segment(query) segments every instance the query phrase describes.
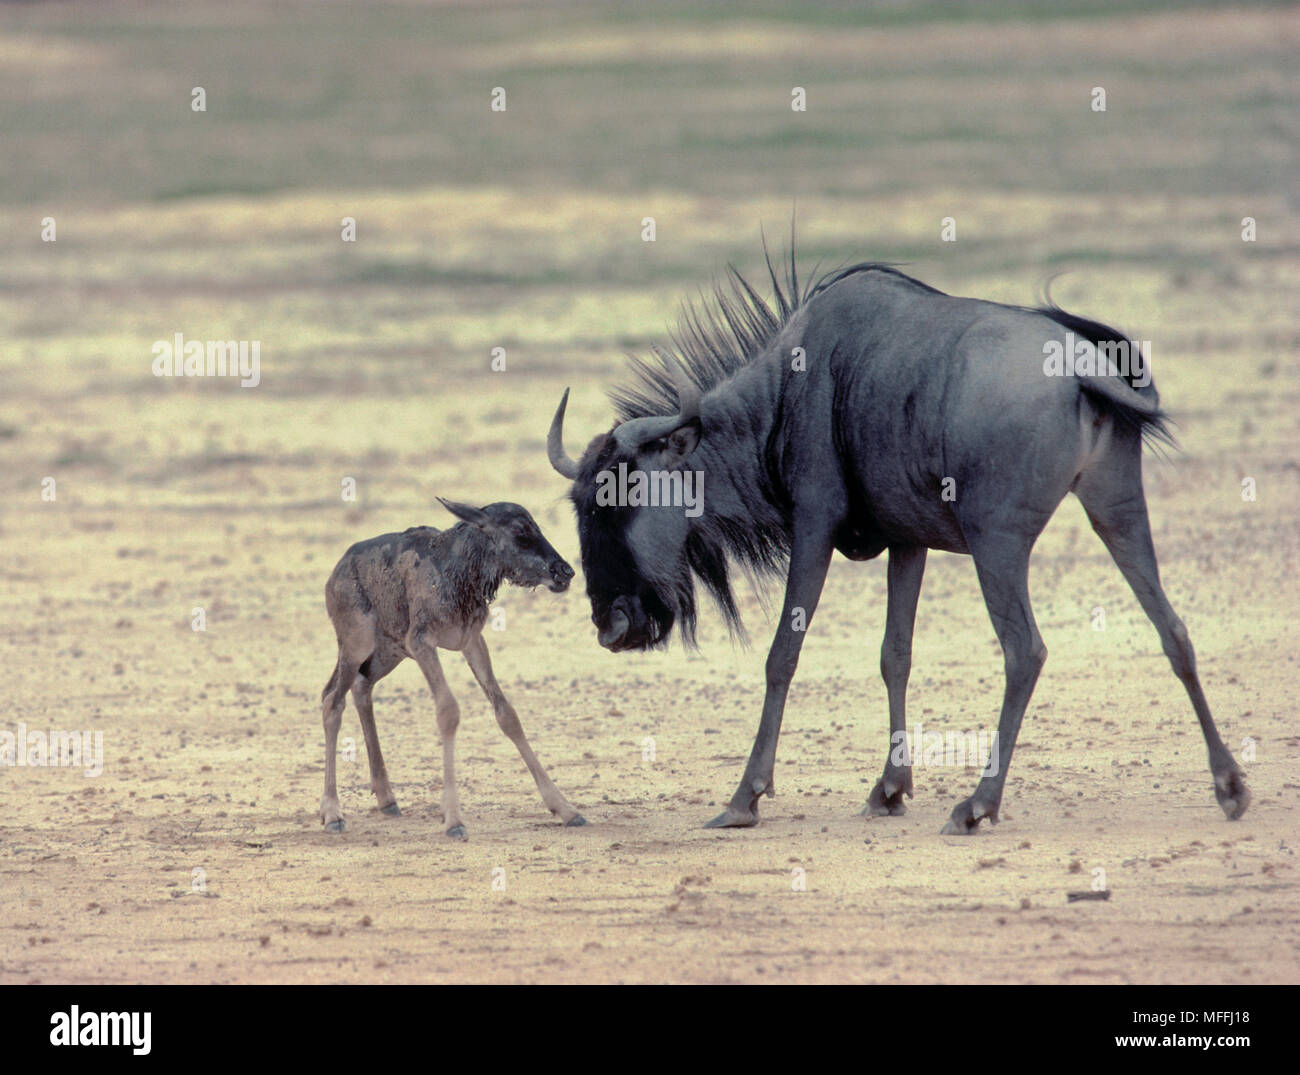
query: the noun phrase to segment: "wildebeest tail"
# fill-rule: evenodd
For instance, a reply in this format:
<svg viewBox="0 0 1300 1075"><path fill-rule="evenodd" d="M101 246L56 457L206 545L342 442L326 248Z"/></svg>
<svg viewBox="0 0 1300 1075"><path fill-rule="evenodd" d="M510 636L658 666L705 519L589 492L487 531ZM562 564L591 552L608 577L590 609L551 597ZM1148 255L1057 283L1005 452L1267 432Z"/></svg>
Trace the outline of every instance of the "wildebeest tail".
<svg viewBox="0 0 1300 1075"><path fill-rule="evenodd" d="M1149 376L1140 380L1138 370L1131 369L1107 375L1102 373L1078 375L1080 387L1101 410L1117 421L1138 430L1147 446L1177 448L1169 415L1160 408L1157 390ZM1036 312L1043 314L1078 336L1091 342L1100 354L1114 353L1114 349L1122 347L1131 355L1141 355L1139 344L1111 327L1068 312L1053 304L1036 308ZM1142 369L1149 373L1148 356L1142 356Z"/></svg>
<svg viewBox="0 0 1300 1075"><path fill-rule="evenodd" d="M323 703L326 696L334 690L337 684L339 677L339 668L337 663L327 683L322 692L321 698Z"/></svg>
<svg viewBox="0 0 1300 1075"><path fill-rule="evenodd" d="M1138 430L1146 444L1153 447L1160 446L1177 447L1168 415L1160 407L1154 393L1145 396L1131 386L1121 377L1102 375L1087 375L1079 378L1081 388L1101 410L1116 420Z"/></svg>

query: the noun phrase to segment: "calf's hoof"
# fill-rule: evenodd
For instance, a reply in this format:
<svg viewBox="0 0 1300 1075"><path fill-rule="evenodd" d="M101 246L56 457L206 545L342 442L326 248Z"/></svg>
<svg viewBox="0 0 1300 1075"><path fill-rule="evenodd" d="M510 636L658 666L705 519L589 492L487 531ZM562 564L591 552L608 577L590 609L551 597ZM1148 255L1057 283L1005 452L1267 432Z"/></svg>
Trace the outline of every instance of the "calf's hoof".
<svg viewBox="0 0 1300 1075"><path fill-rule="evenodd" d="M345 831L345 821L341 818L325 823L325 831L331 833L341 833Z"/></svg>
<svg viewBox="0 0 1300 1075"><path fill-rule="evenodd" d="M466 828L463 824L456 824L446 830L446 835L451 838L462 841L467 841L468 835Z"/></svg>
<svg viewBox="0 0 1300 1075"><path fill-rule="evenodd" d="M396 817L401 815L401 811L398 805L395 802L381 808L381 813L388 816L392 816Z"/></svg>
<svg viewBox="0 0 1300 1075"><path fill-rule="evenodd" d="M584 817L580 814L577 814L564 823L564 827L582 827L587 825L588 823Z"/></svg>

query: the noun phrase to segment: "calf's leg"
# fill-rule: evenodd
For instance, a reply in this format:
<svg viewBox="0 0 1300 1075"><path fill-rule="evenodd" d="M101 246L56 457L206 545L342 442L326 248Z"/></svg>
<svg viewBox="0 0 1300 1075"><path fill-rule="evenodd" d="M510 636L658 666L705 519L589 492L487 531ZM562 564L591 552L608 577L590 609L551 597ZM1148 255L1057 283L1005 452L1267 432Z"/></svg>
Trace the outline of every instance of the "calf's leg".
<svg viewBox="0 0 1300 1075"><path fill-rule="evenodd" d="M400 811L391 788L380 746L373 712L372 691L374 684L392 671L403 658L401 654L382 649L376 651L360 668L352 686L352 696L359 715L365 741L371 777L371 787L382 813L391 816L400 816Z"/></svg>
<svg viewBox="0 0 1300 1075"><path fill-rule="evenodd" d="M486 643L480 632L464 648L465 659L492 705L499 726L517 748L535 781L545 805L568 827L585 826L586 820L556 787L531 749L514 708L505 697L494 675Z"/></svg>
<svg viewBox="0 0 1300 1075"><path fill-rule="evenodd" d="M463 840L468 837L462 818L455 777L454 744L460 718L458 704L449 688L434 646L419 632L407 639L408 650L423 672L434 697L437 723L442 742L443 762L443 782L441 803L446 835Z"/></svg>
<svg viewBox="0 0 1300 1075"><path fill-rule="evenodd" d="M337 742L347 693L366 657L364 631L346 634L340 632L339 653L335 669L322 693L322 714L325 736L326 757L324 789L320 806L320 816L327 832L340 833L345 830L345 822L340 810L336 785Z"/></svg>
<svg viewBox="0 0 1300 1075"><path fill-rule="evenodd" d="M341 646L336 666L322 694L322 715L325 737L325 767L324 788L319 811L322 822L327 831L335 833L344 832L345 826L337 797L336 778L337 742L347 690L358 667L348 664Z"/></svg>

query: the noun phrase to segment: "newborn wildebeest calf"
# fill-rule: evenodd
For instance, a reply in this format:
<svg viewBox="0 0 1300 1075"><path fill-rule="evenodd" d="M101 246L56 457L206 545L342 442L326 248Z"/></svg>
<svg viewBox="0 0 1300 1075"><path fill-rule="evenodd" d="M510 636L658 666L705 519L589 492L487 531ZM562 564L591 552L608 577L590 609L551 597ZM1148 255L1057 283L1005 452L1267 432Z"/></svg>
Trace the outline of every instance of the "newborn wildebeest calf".
<svg viewBox="0 0 1300 1075"><path fill-rule="evenodd" d="M518 718L494 677L483 631L490 605L503 579L527 588L546 583L553 592L565 592L575 572L548 542L529 513L517 504L495 503L480 509L438 499L461 522L448 531L421 526L360 542L345 552L326 585L326 604L338 638L339 660L322 694L326 750L326 773L320 815L328 832L345 830L336 791L336 748L347 689L351 689L366 742L373 791L384 814L399 815L380 749L371 700L372 687L408 656L419 664L433 693L443 749L442 810L448 836L465 839L454 775L454 740L460 712L441 669L436 649L460 650L491 703L499 725L517 747L536 782L545 805L569 827L587 822L557 789L530 748Z"/></svg>

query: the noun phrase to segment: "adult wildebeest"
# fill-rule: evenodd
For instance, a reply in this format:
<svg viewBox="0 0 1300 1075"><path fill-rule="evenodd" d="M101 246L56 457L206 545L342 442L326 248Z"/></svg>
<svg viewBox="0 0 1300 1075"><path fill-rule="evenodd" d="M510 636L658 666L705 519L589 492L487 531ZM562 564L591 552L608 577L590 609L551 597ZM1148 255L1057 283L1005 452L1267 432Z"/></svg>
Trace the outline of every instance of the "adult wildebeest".
<svg viewBox="0 0 1300 1075"><path fill-rule="evenodd" d="M905 695L916 606L928 548L971 555L1005 661L1006 684L994 751L974 794L956 805L944 833L973 834L984 816L996 821L1017 732L1047 653L1031 611L1027 580L1031 548L1066 493L1073 491L1157 630L1175 672L1186 687L1206 740L1217 799L1229 818L1240 818L1250 800L1243 774L1218 734L1197 676L1193 646L1161 587L1140 477L1143 438L1169 439L1164 415L1135 345L1113 329L1055 307L1025 308L947 295L885 264L865 263L827 275L801 293L792 251L785 287L767 260L777 309L773 310L734 269L704 308L687 307L670 352L634 364L635 382L611 394L620 421L574 461L561 446L566 390L547 437L551 465L571 482L587 586L601 645L614 651L663 645L675 622L692 643L696 616L693 575L699 576L732 628L740 626L728 576L729 558L756 576L788 569L781 620L766 663L766 692L758 732L739 788L711 827L754 825L761 794L772 794L775 751L788 688L835 549L852 560L869 560L888 548L888 596L881 668L889 699L891 742L905 730ZM608 474L673 472L688 469L706 481L702 512L693 518L679 508L610 502ZM910 758L891 753L863 812L900 815L912 790ZM1078 340L1091 346L1094 358L1060 376L1044 362ZM1127 373L1095 358L1126 351L1135 359Z"/></svg>
<svg viewBox="0 0 1300 1075"><path fill-rule="evenodd" d="M494 709L498 724L517 747L537 785L546 806L568 826L585 825L585 820L557 789L530 748L517 715L495 680L483 631L490 604L503 580L528 588L544 583L554 592L564 592L575 573L548 542L529 513L517 504L497 503L477 508L438 499L461 523L446 531L422 526L369 539L349 548L332 572L326 588L326 605L338 639L338 662L322 694L327 770L319 815L328 832L345 830L336 791L336 744L347 690L351 689L365 738L373 790L383 814L399 815L381 752L371 702L372 687L408 656L417 661L433 693L443 752L442 810L448 836L465 839L454 775L454 742L460 710L447 685L436 649L460 650Z"/></svg>

